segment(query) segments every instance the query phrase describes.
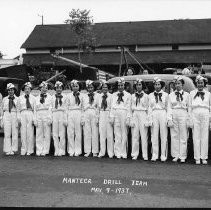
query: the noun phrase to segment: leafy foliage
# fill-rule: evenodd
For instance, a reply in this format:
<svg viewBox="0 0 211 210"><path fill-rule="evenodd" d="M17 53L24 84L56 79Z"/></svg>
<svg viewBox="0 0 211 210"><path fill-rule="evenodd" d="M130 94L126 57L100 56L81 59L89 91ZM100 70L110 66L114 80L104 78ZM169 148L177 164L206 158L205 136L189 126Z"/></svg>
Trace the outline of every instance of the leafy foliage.
<svg viewBox="0 0 211 210"><path fill-rule="evenodd" d="M86 52L92 52L96 45L96 39L93 30L93 21L92 16L89 15L90 11L91 10L82 10L76 9L78 10L72 9L69 15L70 18L66 20L65 21L66 24L70 24L71 26L71 28L75 33L78 39L78 46L79 54L81 50L82 50Z"/></svg>

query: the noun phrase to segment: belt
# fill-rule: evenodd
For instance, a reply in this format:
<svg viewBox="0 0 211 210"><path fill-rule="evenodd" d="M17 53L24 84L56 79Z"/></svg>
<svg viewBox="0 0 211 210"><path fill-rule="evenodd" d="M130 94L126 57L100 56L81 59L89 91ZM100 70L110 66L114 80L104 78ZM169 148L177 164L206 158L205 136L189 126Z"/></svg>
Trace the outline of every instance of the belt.
<svg viewBox="0 0 211 210"><path fill-rule="evenodd" d="M11 110L11 112L17 112L17 110ZM9 110L4 110L4 112L9 112Z"/></svg>
<svg viewBox="0 0 211 210"><path fill-rule="evenodd" d="M22 109L21 112L24 111L34 111L31 109Z"/></svg>
<svg viewBox="0 0 211 210"><path fill-rule="evenodd" d="M36 111L45 111L50 109L39 109Z"/></svg>

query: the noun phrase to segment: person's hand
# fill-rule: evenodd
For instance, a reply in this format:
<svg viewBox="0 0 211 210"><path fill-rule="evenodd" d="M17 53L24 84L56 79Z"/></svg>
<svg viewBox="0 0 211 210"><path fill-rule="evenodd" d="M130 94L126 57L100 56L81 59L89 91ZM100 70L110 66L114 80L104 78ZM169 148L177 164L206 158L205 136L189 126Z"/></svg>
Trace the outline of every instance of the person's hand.
<svg viewBox="0 0 211 210"><path fill-rule="evenodd" d="M130 118L127 118L126 121L126 125L129 126L130 126Z"/></svg>
<svg viewBox="0 0 211 210"><path fill-rule="evenodd" d="M149 127L150 126L148 121L147 120L144 124L145 127Z"/></svg>
<svg viewBox="0 0 211 210"><path fill-rule="evenodd" d="M0 126L3 130L4 126L3 119L1 119L0 122Z"/></svg>
<svg viewBox="0 0 211 210"><path fill-rule="evenodd" d="M187 127L193 129L194 126L192 120L187 120Z"/></svg>
<svg viewBox="0 0 211 210"><path fill-rule="evenodd" d="M49 127L52 123L51 119L48 119L47 122L47 124Z"/></svg>
<svg viewBox="0 0 211 210"><path fill-rule="evenodd" d="M109 123L113 125L114 123L114 117L109 117Z"/></svg>
<svg viewBox="0 0 211 210"><path fill-rule="evenodd" d="M174 126L174 125L172 120L168 120L167 122L167 126L171 128Z"/></svg>
<svg viewBox="0 0 211 210"><path fill-rule="evenodd" d="M130 127L133 128L135 127L135 123L133 118L130 122Z"/></svg>
<svg viewBox="0 0 211 210"><path fill-rule="evenodd" d="M64 119L63 124L66 128L68 125L68 124L67 120L65 120Z"/></svg>
<svg viewBox="0 0 211 210"><path fill-rule="evenodd" d="M37 121L37 120L33 120L33 123L36 128L38 124Z"/></svg>

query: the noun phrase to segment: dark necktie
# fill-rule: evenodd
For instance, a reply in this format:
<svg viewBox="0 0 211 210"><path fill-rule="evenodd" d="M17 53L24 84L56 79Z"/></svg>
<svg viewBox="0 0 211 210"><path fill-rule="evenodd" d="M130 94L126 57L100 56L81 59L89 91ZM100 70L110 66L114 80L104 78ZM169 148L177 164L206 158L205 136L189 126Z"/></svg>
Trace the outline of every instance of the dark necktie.
<svg viewBox="0 0 211 210"><path fill-rule="evenodd" d="M183 100L183 93L185 92L182 92L182 95L180 92L176 91L175 94L177 96L176 99L178 101L180 101L180 98L182 102Z"/></svg>
<svg viewBox="0 0 211 210"><path fill-rule="evenodd" d="M136 107L139 102L140 104L140 100L143 96L143 93L139 93L137 92L135 93L136 99Z"/></svg>
<svg viewBox="0 0 211 210"><path fill-rule="evenodd" d="M123 103L124 101L122 97L124 96L124 93L122 92L120 92L116 95L118 95L117 103L120 104L121 100Z"/></svg>
<svg viewBox="0 0 211 210"><path fill-rule="evenodd" d="M80 93L78 92L74 93L73 92L73 96L75 97L75 102L78 106L80 103L80 98L79 97Z"/></svg>
<svg viewBox="0 0 211 210"><path fill-rule="evenodd" d="M94 93L90 93L88 94L89 98L89 103L91 106L94 100Z"/></svg>
<svg viewBox="0 0 211 210"><path fill-rule="evenodd" d="M196 97L200 97L201 95L201 99L204 100L204 98L205 92L198 91L194 97L195 100Z"/></svg>
<svg viewBox="0 0 211 210"><path fill-rule="evenodd" d="M107 94L104 94L102 97L102 99L101 108L105 111L107 107L107 99L106 101L107 97Z"/></svg>
<svg viewBox="0 0 211 210"><path fill-rule="evenodd" d="M47 94L43 93L41 93L40 96L40 102L41 104L45 103L45 99L47 96Z"/></svg>
<svg viewBox="0 0 211 210"><path fill-rule="evenodd" d="M9 112L11 112L11 109L14 107L16 107L14 101L15 97L14 96L10 96L8 97L9 101Z"/></svg>
<svg viewBox="0 0 211 210"><path fill-rule="evenodd" d="M159 98L159 99L162 103L162 93L154 92L155 97L156 101L157 104L158 102L158 96Z"/></svg>
<svg viewBox="0 0 211 210"><path fill-rule="evenodd" d="M55 94L56 99L55 102L55 107L57 110L58 106L58 99L59 101L60 106L62 106L62 100L63 96L58 94Z"/></svg>
<svg viewBox="0 0 211 210"><path fill-rule="evenodd" d="M32 109L31 105L29 101L29 95L25 95L26 101L26 108L28 109Z"/></svg>

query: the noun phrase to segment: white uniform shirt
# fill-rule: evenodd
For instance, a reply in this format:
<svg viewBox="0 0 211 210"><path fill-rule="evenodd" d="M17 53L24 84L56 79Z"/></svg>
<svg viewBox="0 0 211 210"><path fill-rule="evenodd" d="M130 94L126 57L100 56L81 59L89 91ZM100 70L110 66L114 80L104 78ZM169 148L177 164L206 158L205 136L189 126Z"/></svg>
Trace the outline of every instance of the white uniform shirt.
<svg viewBox="0 0 211 210"><path fill-rule="evenodd" d="M192 91L191 90L189 99L190 109L190 115L192 119L192 110L196 108L204 108L209 110L209 118L211 121L211 96L210 92L209 92L205 90L203 90L204 94L204 100L202 100L201 96L199 96L195 97L198 91L198 89L196 89Z"/></svg>
<svg viewBox="0 0 211 210"><path fill-rule="evenodd" d="M162 93L161 99L163 100L161 102L158 95L158 103L156 103L155 95L154 94L155 92L150 93L149 96L149 107L152 111L155 110L163 110L163 109L167 110L168 98L168 93L164 92L162 89L159 93Z"/></svg>
<svg viewBox="0 0 211 210"><path fill-rule="evenodd" d="M59 111L66 111L67 106L66 103L66 98L67 96L63 94L60 95L62 95L61 102L62 100L62 104L60 107L59 99L56 99L56 98L55 93L52 97L52 102L51 106L52 108L52 112ZM58 101L58 105L57 109L56 109L55 105L56 107L56 100Z"/></svg>
<svg viewBox="0 0 211 210"><path fill-rule="evenodd" d="M75 97L73 94L73 92L71 92L71 93L67 95L66 100L67 109L70 110L82 110L83 108L83 96L84 94L79 92L79 96L78 96L80 100L80 104L76 104Z"/></svg>
<svg viewBox="0 0 211 210"><path fill-rule="evenodd" d="M204 100L202 100L201 96L199 96L195 97L198 91L198 89L191 91L190 94L190 98L189 98L190 100L189 101L191 109L198 108L198 107L203 108L207 108L209 111L211 107L211 96L210 92L209 92L205 90L201 91L205 93L204 96Z"/></svg>
<svg viewBox="0 0 211 210"><path fill-rule="evenodd" d="M111 117L115 117L114 116L113 112L118 109L125 110L127 111L127 117L131 117L131 94L127 92L124 89L123 94L124 94L122 98L123 99L123 103L121 100L119 104L118 102L118 95L120 92L118 91L114 93L113 92L112 98L111 115Z"/></svg>
<svg viewBox="0 0 211 210"><path fill-rule="evenodd" d="M5 111L9 111L9 96L7 96L3 98L2 104L2 108L3 112ZM13 106L11 110L12 111L17 111L17 108L18 98L15 94L14 96L14 100L13 101L15 105L15 107Z"/></svg>
<svg viewBox="0 0 211 210"><path fill-rule="evenodd" d="M179 100L178 102L176 92L178 92L178 91L175 91L169 94L168 105L168 119L171 120L172 120L172 113L173 115L172 110L175 109L183 109L187 111L188 113L189 109L189 93L186 92L182 90L180 91L179 92L181 94L182 94L183 101L179 95Z"/></svg>
<svg viewBox="0 0 211 210"><path fill-rule="evenodd" d="M98 104L98 102L99 94L95 92L93 93L94 95L94 100L92 104L89 103L89 97L88 95L89 93L84 94L83 97L83 108L85 112L87 109L93 109L97 110Z"/></svg>
<svg viewBox="0 0 211 210"><path fill-rule="evenodd" d="M107 109L106 107L105 111L110 111L111 110L112 100L112 93L111 95L108 91L106 94L107 94L107 99L106 97L107 105ZM99 94L98 103L98 107L100 111L104 111L105 110L101 107L104 93L100 93L102 94Z"/></svg>
<svg viewBox="0 0 211 210"><path fill-rule="evenodd" d="M20 112L24 110L27 110L26 101L25 94L21 94L23 95L19 96L18 101L18 109ZM35 110L36 100L36 98L31 94L29 94L29 101L33 112Z"/></svg>
<svg viewBox="0 0 211 210"><path fill-rule="evenodd" d="M46 93L47 97L45 97L44 103L41 103L40 100L41 98L39 94L36 98L36 111L43 110L51 110L52 108L52 96L48 93Z"/></svg>
<svg viewBox="0 0 211 210"><path fill-rule="evenodd" d="M141 93L139 93L144 95L140 98L140 103L138 102L136 106L136 102L137 100L136 93L132 94L132 105L131 107L132 111L138 110L141 111L139 110L143 111L147 111L148 110L149 102L148 96L145 92L144 94L144 91L141 91Z"/></svg>

